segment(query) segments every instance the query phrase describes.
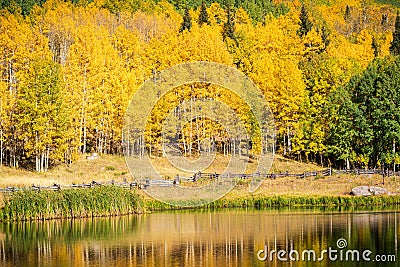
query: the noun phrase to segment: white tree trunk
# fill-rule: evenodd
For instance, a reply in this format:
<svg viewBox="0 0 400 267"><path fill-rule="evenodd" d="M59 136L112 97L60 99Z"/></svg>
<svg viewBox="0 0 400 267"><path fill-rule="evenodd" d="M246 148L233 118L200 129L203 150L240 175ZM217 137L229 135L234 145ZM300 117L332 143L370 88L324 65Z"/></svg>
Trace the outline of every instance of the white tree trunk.
<svg viewBox="0 0 400 267"><path fill-rule="evenodd" d="M394 156L396 152L396 143L394 139L393 141L393 152ZM395 170L396 164L395 160L394 162L393 160L393 172L397 171Z"/></svg>
<svg viewBox="0 0 400 267"><path fill-rule="evenodd" d="M0 128L0 169L2 169L3 163L3 130L4 129ZM0 127L2 127L1 124Z"/></svg>
<svg viewBox="0 0 400 267"><path fill-rule="evenodd" d="M290 135L289 126L287 126L287 144L288 152L290 155L291 151L291 144Z"/></svg>

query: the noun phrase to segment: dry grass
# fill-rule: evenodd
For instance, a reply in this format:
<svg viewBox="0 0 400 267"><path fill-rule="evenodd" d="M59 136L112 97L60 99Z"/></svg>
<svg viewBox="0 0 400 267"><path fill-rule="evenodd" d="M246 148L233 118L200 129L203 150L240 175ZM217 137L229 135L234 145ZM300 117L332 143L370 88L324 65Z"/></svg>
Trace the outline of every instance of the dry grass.
<svg viewBox="0 0 400 267"><path fill-rule="evenodd" d="M376 175L371 176L355 175L348 175L335 175L327 177L317 177L297 178L291 177L281 178L273 180L269 179L264 181L262 185L253 193L249 193L247 189L246 184L240 185L226 196L228 198L234 198L250 196L333 196L348 195L354 187L363 185L370 186L379 186L385 188L392 194L400 194L400 177L386 177L384 186L382 183L382 176Z"/></svg>
<svg viewBox="0 0 400 267"><path fill-rule="evenodd" d="M65 165L61 165L45 173L38 173L4 167L0 170L0 187L13 186L24 187L28 187L33 184L43 186L55 184L68 185L74 183L87 183L93 181L105 182L113 180L122 182L125 178L128 182L133 180L126 165L124 157L103 155L99 159L90 161L83 156L69 167ZM360 185L379 185L387 189L393 193L400 193L400 178L396 179L394 177L386 178L384 187L381 183L383 178L377 175L371 176L339 175L335 175L330 177L311 177L300 179L290 177L271 180L265 180L258 190L250 195L247 189L246 180L226 196L227 198L248 196L252 195L261 196L286 195L296 196L325 195L341 195L348 194L353 187ZM306 171L319 170L324 168L314 164L302 163L284 158L278 154L275 158L271 171L276 173L287 171L291 173L302 173ZM158 167L163 168L163 172L173 177L177 174L175 169L167 164L165 159L152 159L154 165ZM206 172L218 172L226 163L227 159L221 156L217 159L213 168L207 170Z"/></svg>
<svg viewBox="0 0 400 267"><path fill-rule="evenodd" d="M328 168L326 167L322 167L319 165L311 163L300 162L285 158L283 156L275 154L274 161L271 168L271 173L279 173L288 171L290 173L300 173L312 171L316 171Z"/></svg>
<svg viewBox="0 0 400 267"><path fill-rule="evenodd" d="M55 183L62 185L69 185L73 183L81 183L90 182L94 180L101 182L109 181L113 180L118 181L123 181L123 179L131 180L129 172L126 166L124 157L104 155L95 160L87 160L85 156L82 156L70 166L62 164L53 169L52 169L45 173L39 173L22 170L17 170L5 167L2 168L0 172L0 187L11 186L31 186L32 184L44 186L51 185Z"/></svg>
<svg viewBox="0 0 400 267"><path fill-rule="evenodd" d="M152 158L151 161L153 165L159 172L163 177L174 177L178 174L182 176L188 177L193 175L193 173L180 171L176 168L165 158L158 157L156 158ZM206 173L222 173L226 172L226 168L230 163L231 157L227 157L219 154L217 154L215 160L211 163L211 165L201 172ZM235 158L239 163L241 168L237 168L241 170L232 171L231 173L242 173L244 168L245 169L244 173L254 173L257 167L257 161L252 159L244 158Z"/></svg>

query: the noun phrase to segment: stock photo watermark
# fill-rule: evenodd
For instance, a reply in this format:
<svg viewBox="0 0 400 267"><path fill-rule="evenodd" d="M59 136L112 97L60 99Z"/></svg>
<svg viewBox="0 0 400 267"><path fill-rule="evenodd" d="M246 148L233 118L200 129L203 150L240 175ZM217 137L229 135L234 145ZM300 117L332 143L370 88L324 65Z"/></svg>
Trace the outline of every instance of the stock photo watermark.
<svg viewBox="0 0 400 267"><path fill-rule="evenodd" d="M289 250L285 250L269 249L268 245L264 245L264 249L257 251L257 258L261 261L279 261L283 262L292 261L320 262L326 260L334 262L338 261L343 262L396 262L396 254L376 254L372 251L368 249L348 249L347 239L341 238L337 240L335 247L330 246L326 249L319 251L312 249L297 250L293 249Z"/></svg>
<svg viewBox="0 0 400 267"><path fill-rule="evenodd" d="M248 191L253 192L262 184L263 174L268 174L274 157L275 123L272 112L261 90L246 76L238 70L222 64L207 62L191 62L174 66L157 73L137 90L125 114L123 130L123 142L125 158L130 172L147 194L156 199L175 206L200 206L217 200L233 189L238 180L234 177L241 177L246 173L252 174L248 184ZM218 169L218 176L213 168L214 175L207 181L188 184L187 181L196 181L199 173L206 173L211 167ZM159 106L168 107L168 112L161 113ZM240 102L240 108L232 104L233 98ZM162 159L157 159L155 153L162 152Z"/></svg>

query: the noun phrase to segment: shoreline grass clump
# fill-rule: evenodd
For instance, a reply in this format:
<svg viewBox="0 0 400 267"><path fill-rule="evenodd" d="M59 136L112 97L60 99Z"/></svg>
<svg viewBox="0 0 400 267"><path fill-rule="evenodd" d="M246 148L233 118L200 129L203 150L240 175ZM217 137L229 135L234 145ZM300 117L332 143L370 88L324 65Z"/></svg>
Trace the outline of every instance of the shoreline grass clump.
<svg viewBox="0 0 400 267"><path fill-rule="evenodd" d="M22 221L56 219L79 218L88 218L106 216L114 216L130 214L139 214L145 212L177 210L208 210L230 208L247 208L264 209L273 208L320 207L337 207L352 208L375 207L396 207L400 206L400 195L390 195L370 196L366 197L360 196L323 196L319 195L311 196L294 196L286 195L264 196L247 196L223 198L208 204L197 207L183 207L171 205L157 200L141 196L141 194L135 190L129 190L115 186L99 186L99 187L80 189L68 189L57 191L43 191L23 190L11 193L4 194L3 199L3 205L0 209L0 221Z"/></svg>
<svg viewBox="0 0 400 267"><path fill-rule="evenodd" d="M88 189L68 189L57 191L41 191L23 190L5 194L3 198L3 206L0 210L0 221L16 221L39 220L62 218L79 218L88 217L111 216L143 213L141 199L135 190L128 190L115 186L101 186Z"/></svg>
<svg viewBox="0 0 400 267"><path fill-rule="evenodd" d="M287 207L369 207L383 207L396 206L400 205L400 195L382 195L380 196L370 196L366 197L362 196L267 196L243 197L228 199L223 198L204 206L209 209L218 208L264 208Z"/></svg>
<svg viewBox="0 0 400 267"><path fill-rule="evenodd" d="M400 195L361 196L352 196L348 195L338 196L300 196L278 195L276 196L250 196L227 198L222 198L208 204L196 207L182 207L170 205L160 201L152 199L148 199L144 200L144 205L147 211L162 211L187 209L192 210L207 210L231 208L253 208L257 209L302 207L344 207L353 208L376 207L395 207L400 206Z"/></svg>

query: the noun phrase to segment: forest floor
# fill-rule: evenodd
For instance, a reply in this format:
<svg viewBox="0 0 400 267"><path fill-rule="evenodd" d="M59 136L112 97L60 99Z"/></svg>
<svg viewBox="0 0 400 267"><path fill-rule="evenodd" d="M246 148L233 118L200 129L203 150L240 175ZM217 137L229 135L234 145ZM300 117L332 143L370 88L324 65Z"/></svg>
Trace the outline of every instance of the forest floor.
<svg viewBox="0 0 400 267"><path fill-rule="evenodd" d="M45 173L38 173L24 170L8 168L3 166L0 170L0 189L8 186L21 187L29 187L33 185L47 186L55 184L66 185L88 183L93 181L102 182L109 182L113 180L117 182L121 182L125 180L129 182L133 180L127 167L125 157L117 156L102 155L97 160L87 160L86 156L82 156L70 166L62 164L51 170ZM391 193L396 194L400 193L400 177L385 177L384 186L382 176L378 175L358 175L346 174L344 175L335 175L324 177L311 177L301 178L289 177L265 180L259 188L254 193L248 193L247 181L239 182L235 189L225 196L225 198L242 198L248 196L275 196L279 195L286 196L331 196L348 195L353 187L361 185L366 185L370 186L374 185L384 187ZM291 173L302 173L308 171L315 171L325 169L318 165L310 163L304 163L284 158L280 155L276 155L271 168L271 173L278 173L287 171ZM160 160L155 165L162 165L164 161Z"/></svg>

